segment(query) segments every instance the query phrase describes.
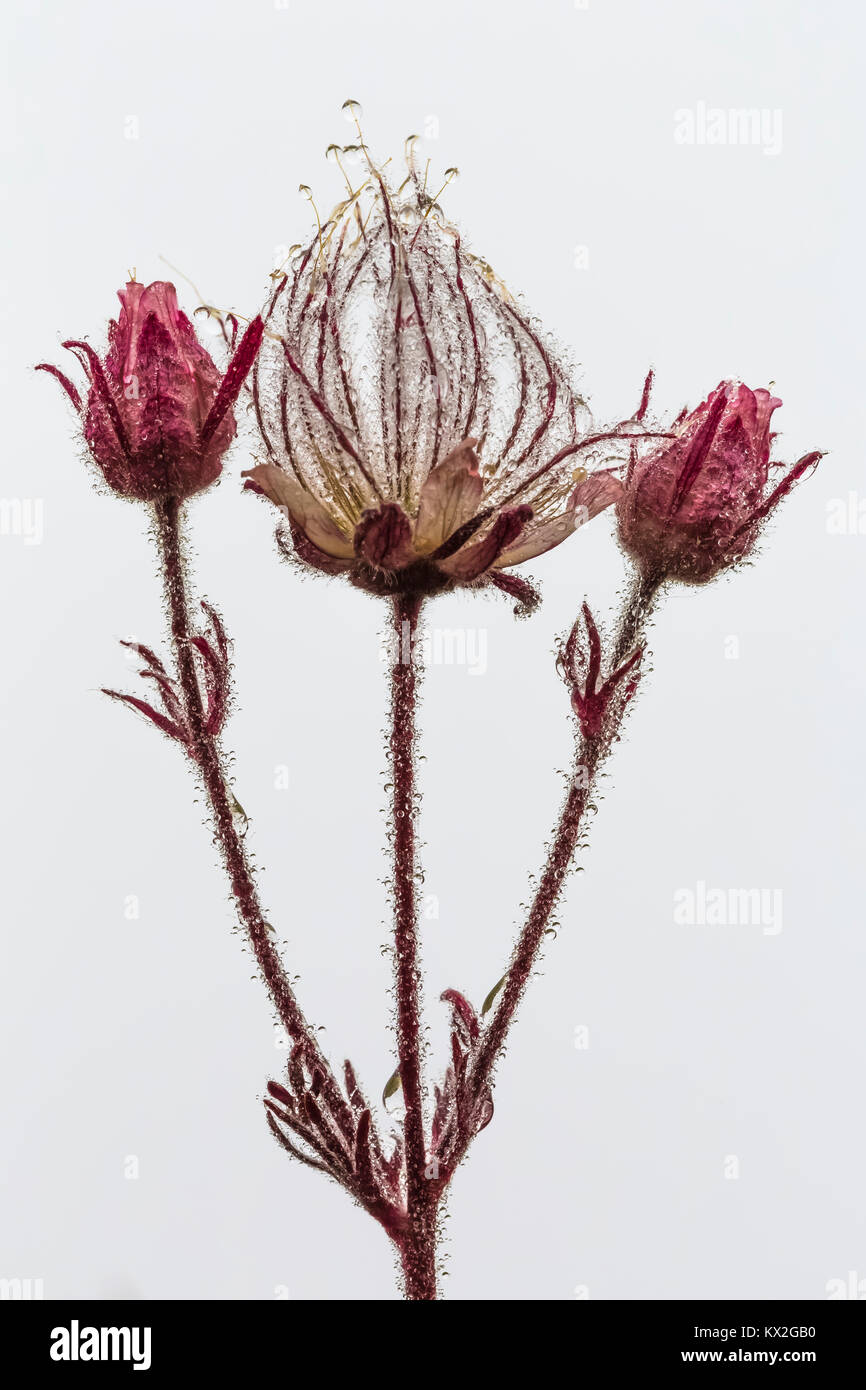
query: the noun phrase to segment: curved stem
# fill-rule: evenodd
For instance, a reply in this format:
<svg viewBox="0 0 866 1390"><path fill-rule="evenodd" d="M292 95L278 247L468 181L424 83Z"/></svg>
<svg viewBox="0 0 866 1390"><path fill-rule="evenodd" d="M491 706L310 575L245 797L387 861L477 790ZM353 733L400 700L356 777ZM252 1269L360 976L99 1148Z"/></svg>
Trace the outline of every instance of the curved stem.
<svg viewBox="0 0 866 1390"><path fill-rule="evenodd" d="M474 1094L487 1081L504 1046L506 1038L536 962L550 916L559 898L573 857L586 807L591 795L602 753L597 740L582 742L579 764L572 779L536 893L510 962L498 1005L482 1036L471 1072L471 1087Z"/></svg>
<svg viewBox="0 0 866 1390"><path fill-rule="evenodd" d="M575 765L565 802L527 918L514 950L497 1006L479 1041L469 1080L473 1094L478 1095L486 1085L501 1053L529 979L536 964L546 929L572 863L586 809L592 798L599 771L619 733L619 726L605 735L594 738L582 738L578 744ZM611 666L614 670L636 646L657 597L661 582L658 577L639 575L635 580L620 621L613 647ZM471 1140L467 1135L455 1157L455 1165L465 1153Z"/></svg>
<svg viewBox="0 0 866 1390"><path fill-rule="evenodd" d="M237 909L279 1018L293 1042L303 1042L309 1059L322 1071L329 1099L339 1115L350 1119L349 1109L315 1037L315 1033L300 1008L271 938L249 859L233 817L233 801L223 769L217 738L207 732L204 707L190 639L194 632L190 617L188 590L181 532L181 502L171 497L155 504L159 545L172 640L185 711L192 742L191 753L198 765L211 807L217 840L226 866Z"/></svg>
<svg viewBox="0 0 866 1390"><path fill-rule="evenodd" d="M405 1107L404 1130L408 1223L400 1244L407 1298L414 1300L436 1299L436 1224L437 1186L426 1177L427 1163L424 1124L424 1092L421 1062L421 997L418 952L416 873L415 748L416 730L417 670L414 658L414 644L421 607L421 599L401 596L393 599L394 659L391 674L391 725L390 744L393 784L392 812L393 872L392 886L395 922L395 976L399 1069Z"/></svg>

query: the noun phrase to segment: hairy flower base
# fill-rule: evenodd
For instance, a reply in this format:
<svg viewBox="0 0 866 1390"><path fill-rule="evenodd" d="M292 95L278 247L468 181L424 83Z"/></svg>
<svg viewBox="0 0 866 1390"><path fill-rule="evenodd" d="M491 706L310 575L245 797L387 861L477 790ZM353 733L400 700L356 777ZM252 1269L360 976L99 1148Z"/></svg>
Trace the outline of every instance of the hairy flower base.
<svg viewBox="0 0 866 1390"><path fill-rule="evenodd" d="M368 593L387 598L398 594L410 597L432 597L459 587L460 581L443 573L434 563L428 560L418 560L397 571L376 568L362 562L352 567L348 574L349 581L356 587Z"/></svg>

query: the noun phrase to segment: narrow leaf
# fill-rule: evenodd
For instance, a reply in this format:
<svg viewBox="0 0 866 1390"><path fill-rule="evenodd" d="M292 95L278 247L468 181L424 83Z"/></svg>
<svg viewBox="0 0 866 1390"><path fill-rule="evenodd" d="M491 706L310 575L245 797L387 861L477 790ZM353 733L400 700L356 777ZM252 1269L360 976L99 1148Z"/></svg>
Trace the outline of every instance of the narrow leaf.
<svg viewBox="0 0 866 1390"><path fill-rule="evenodd" d="M386 1103L401 1087L401 1081L399 1068L397 1068L387 1082L383 1091L382 1096L383 1103Z"/></svg>
<svg viewBox="0 0 866 1390"><path fill-rule="evenodd" d="M483 1018L490 1009L497 995L505 983L507 976L503 976L493 987L484 1000L481 1012Z"/></svg>

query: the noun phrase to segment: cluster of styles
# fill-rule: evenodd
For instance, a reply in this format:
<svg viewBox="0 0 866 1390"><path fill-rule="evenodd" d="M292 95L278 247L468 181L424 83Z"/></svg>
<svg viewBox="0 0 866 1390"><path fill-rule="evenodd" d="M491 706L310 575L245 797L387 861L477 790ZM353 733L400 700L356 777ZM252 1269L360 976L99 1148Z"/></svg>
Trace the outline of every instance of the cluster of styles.
<svg viewBox="0 0 866 1390"><path fill-rule="evenodd" d="M291 1047L286 1075L269 1083L265 1114L273 1135L290 1156L332 1177L382 1225L397 1249L408 1299L437 1298L437 1241L445 1192L475 1136L492 1121L494 1072L572 864L601 767L615 742L640 677L645 624L667 585L703 585L751 556L765 519L821 454L811 452L790 467L771 460L771 417L781 402L765 391L726 379L696 408L663 425L648 423L651 373L634 415L597 429L550 342L485 262L470 252L430 191L408 142L406 179L396 188L370 157L359 131L354 183L333 146L348 191L307 247L294 247L261 312L242 332L237 316L219 317L228 365L220 371L167 283L125 285L104 356L81 339L64 342L86 373L84 389L49 364L79 415L85 444L109 488L151 510L170 619L170 657L136 643L149 698L109 691L184 747L205 790L240 919ZM517 567L562 543L601 511L614 507L620 543L634 570L629 592L604 641L585 601L558 657L574 717L575 751L572 776L526 918L504 972L479 1011L456 989L442 995L450 1011L450 1064L431 1093L425 1076L419 952L416 731L419 672L414 641L397 641L390 679L391 824L396 1070L385 1091L403 1100L384 1133L350 1063L335 1071L302 1010L271 934L241 831L221 738L231 699L231 648L216 609L193 603L184 538L188 503L220 478L242 401L261 443L244 485L277 506L279 549L294 563L347 581L388 604L397 636L414 636L425 601L458 588L501 590L521 615L533 611L539 595Z"/></svg>

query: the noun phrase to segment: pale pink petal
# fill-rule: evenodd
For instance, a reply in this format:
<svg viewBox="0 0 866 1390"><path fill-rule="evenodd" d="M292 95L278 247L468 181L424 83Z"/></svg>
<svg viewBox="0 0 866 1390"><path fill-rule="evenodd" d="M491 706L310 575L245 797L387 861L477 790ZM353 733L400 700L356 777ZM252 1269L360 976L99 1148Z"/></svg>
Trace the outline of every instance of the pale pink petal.
<svg viewBox="0 0 866 1390"><path fill-rule="evenodd" d="M341 574L352 567L353 560L339 558L327 554L312 542L304 530L290 516L289 525L295 554L303 561L314 568L331 575ZM286 553L282 538L279 539L280 548Z"/></svg>
<svg viewBox="0 0 866 1390"><path fill-rule="evenodd" d="M285 471L275 465L265 464L246 471L243 476L251 479L254 485L279 507L286 510L294 522L321 551L338 559L351 559L354 555L353 543L334 522L322 504Z"/></svg>
<svg viewBox="0 0 866 1390"><path fill-rule="evenodd" d="M569 506L575 510L577 524L590 520L609 506L617 502L624 491L623 486L617 477L607 471L597 471L588 477L576 487L569 500Z"/></svg>
<svg viewBox="0 0 866 1390"><path fill-rule="evenodd" d="M478 459L475 452L476 438L467 438L430 472L421 489L418 514L415 529L415 545L419 554L429 554L476 514L483 489L483 484L478 468Z"/></svg>
<svg viewBox="0 0 866 1390"><path fill-rule="evenodd" d="M495 568L504 568L538 556L560 544L578 527L618 500L622 492L622 484L610 473L599 471L589 476L575 488L570 497L566 511L548 520L541 519L527 526L520 535L518 544L502 553L495 563Z"/></svg>
<svg viewBox="0 0 866 1390"><path fill-rule="evenodd" d="M504 552L495 562L495 568L502 568L516 564L535 557L560 544L575 530L577 523L574 508L554 518L540 521L534 525L530 524L522 533L516 546Z"/></svg>

